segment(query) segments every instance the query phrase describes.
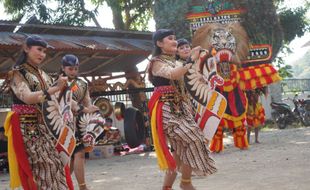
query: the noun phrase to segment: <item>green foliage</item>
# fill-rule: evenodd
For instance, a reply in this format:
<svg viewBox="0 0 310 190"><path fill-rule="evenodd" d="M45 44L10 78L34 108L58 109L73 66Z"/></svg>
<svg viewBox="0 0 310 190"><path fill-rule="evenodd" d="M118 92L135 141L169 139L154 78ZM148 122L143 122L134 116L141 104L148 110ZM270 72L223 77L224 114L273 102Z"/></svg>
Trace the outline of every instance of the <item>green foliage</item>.
<svg viewBox="0 0 310 190"><path fill-rule="evenodd" d="M273 64L278 68L279 75L283 78L291 78L293 77L293 73L292 66L290 65L285 64L285 57L287 57L292 51L290 49L287 45L285 45L280 49L281 55L277 56L274 60Z"/></svg>
<svg viewBox="0 0 310 190"><path fill-rule="evenodd" d="M91 19L98 25L96 18L98 12L98 8L106 4L112 9L113 17L113 22L116 29L120 29L127 30L131 29L136 30L146 30L148 22L152 16L153 0L90 0L92 4L96 6L93 10L87 10L85 7L85 0L46 0L42 1L34 0L0 0L3 3L7 13L12 14L16 18L31 13L37 17L41 22L46 23L65 25L83 26L86 21L90 21ZM57 8L53 9L47 7L47 4L53 2L57 4Z"/></svg>
<svg viewBox="0 0 310 190"><path fill-rule="evenodd" d="M175 30L177 38L185 38L190 39L189 23L186 19L186 14L189 13L191 0L185 0L181 1L177 0L156 0L155 2L154 13L154 17L156 24L156 28L169 28Z"/></svg>
<svg viewBox="0 0 310 190"><path fill-rule="evenodd" d="M251 43L256 44L271 44L273 49L273 59L277 54L282 46L283 40L283 33L282 28L278 19L276 12L276 8L272 1L260 0L245 0L241 1L239 6L246 8L247 12L243 16L244 22L242 23L246 30L250 38Z"/></svg>
<svg viewBox="0 0 310 190"><path fill-rule="evenodd" d="M112 10L113 16L113 21L115 28L115 29L130 30L128 29L137 30L147 30L147 28L148 22L153 15L152 14L153 0L92 0L92 2L96 5L102 5L105 1Z"/></svg>
<svg viewBox="0 0 310 190"><path fill-rule="evenodd" d="M292 41L296 36L300 37L304 35L305 31L309 30L309 27L305 15L307 11L307 9L302 7L300 7L294 10L289 9L281 10L281 12L279 14L281 25L283 29L284 33L284 40L286 43Z"/></svg>
<svg viewBox="0 0 310 190"><path fill-rule="evenodd" d="M43 23L47 23L69 25L83 26L85 22L89 20L94 17L97 12L97 8L90 11L85 9L85 4L84 0L54 0L56 1L48 0L41 1L33 0L0 0L3 3L7 13L11 14L15 17L21 17L26 14L29 17L35 15L38 20ZM54 9L48 8L47 5L52 2L58 6Z"/></svg>
<svg viewBox="0 0 310 190"><path fill-rule="evenodd" d="M292 67L284 64L284 56L277 57L279 52L289 53L289 49L283 44L287 44L297 36L302 36L305 32L309 30L309 22L305 17L306 11L309 10L310 2L306 0L304 6L293 10L288 7L284 8L280 8L285 0L275 0L271 1L267 0L234 0L218 1L208 0L210 1L202 0L185 0L181 2L176 0L157 0L155 3L154 17L156 22L156 28L171 28L175 30L178 37L184 37L190 39L188 22L185 17L193 5L196 7L210 7L205 5L213 5L216 13L217 7L224 6L225 2L233 4L236 8L240 7L248 11L242 16L243 20L242 24L245 28L252 44L271 44L273 51L273 57L275 65L279 68L280 75L285 78L292 77Z"/></svg>
<svg viewBox="0 0 310 190"><path fill-rule="evenodd" d="M50 17L47 13L48 9L49 10L45 5L47 1L43 1L39 3L37 1L33 0L0 0L0 2L2 2L5 8L7 14L12 14L14 20L19 18L23 17L24 14L28 12L34 12L35 16L36 14L40 20L45 20L49 18Z"/></svg>
<svg viewBox="0 0 310 190"><path fill-rule="evenodd" d="M94 10L90 11L85 8L85 4L84 0L73 0L75 1L69 0L60 0L58 8L56 10L52 11L55 16L51 19L49 19L49 23L57 24L62 25L71 25L82 26L86 23L85 22L90 20L95 17L98 13L98 8L97 6Z"/></svg>

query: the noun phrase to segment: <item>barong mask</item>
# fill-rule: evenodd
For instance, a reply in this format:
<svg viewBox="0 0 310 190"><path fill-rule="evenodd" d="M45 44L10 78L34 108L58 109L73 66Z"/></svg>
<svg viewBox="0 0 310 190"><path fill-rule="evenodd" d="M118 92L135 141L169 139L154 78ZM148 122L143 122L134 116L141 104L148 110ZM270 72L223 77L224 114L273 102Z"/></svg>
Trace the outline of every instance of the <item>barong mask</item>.
<svg viewBox="0 0 310 190"><path fill-rule="evenodd" d="M211 38L211 43L213 48L217 51L221 51L222 52L216 55L216 59L220 62L219 67L219 72L221 76L225 78L229 78L230 76L230 63L232 60L232 56L235 52L236 48L236 42L235 38L230 31L223 29L217 29L219 30L215 30Z"/></svg>
<svg viewBox="0 0 310 190"><path fill-rule="evenodd" d="M244 60L246 60L249 50L248 41L248 37L246 32L242 26L238 23L222 24L213 23L211 24L206 24L198 29L195 33L193 37L193 45L195 46L200 45L202 48L211 50L212 55L216 59L214 60L217 65L217 70L219 75L220 75L225 79L231 78L232 71L231 70L231 64L235 64L239 65Z"/></svg>

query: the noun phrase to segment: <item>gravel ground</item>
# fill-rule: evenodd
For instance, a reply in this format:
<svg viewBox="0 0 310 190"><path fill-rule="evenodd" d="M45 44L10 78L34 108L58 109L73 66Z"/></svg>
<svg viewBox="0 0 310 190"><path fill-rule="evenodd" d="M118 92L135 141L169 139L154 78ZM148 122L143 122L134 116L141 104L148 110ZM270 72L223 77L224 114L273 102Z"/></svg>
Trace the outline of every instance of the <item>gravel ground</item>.
<svg viewBox="0 0 310 190"><path fill-rule="evenodd" d="M193 183L198 190L262 190L310 190L310 127L307 128L294 128L282 130L273 130L260 132L260 144L251 144L249 150L240 150L234 147L231 136L225 137L225 148L224 152L217 154L212 154L219 171L215 174L205 178L199 177L193 177ZM145 153L122 156L114 156L107 159L91 160L87 160L86 174L87 182L91 190L160 190L163 179L163 172L159 171L157 166L156 157L154 152L149 152ZM3 190L9 189L9 176L6 174L0 174L0 189ZM179 190L179 176L174 186L174 190ZM73 181L76 183L74 176Z"/></svg>

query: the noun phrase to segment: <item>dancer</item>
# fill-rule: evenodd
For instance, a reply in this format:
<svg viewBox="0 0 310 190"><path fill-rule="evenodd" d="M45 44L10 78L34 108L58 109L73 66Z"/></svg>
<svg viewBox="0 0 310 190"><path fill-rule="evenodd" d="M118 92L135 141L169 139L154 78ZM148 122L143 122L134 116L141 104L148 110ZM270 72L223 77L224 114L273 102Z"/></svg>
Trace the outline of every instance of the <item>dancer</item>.
<svg viewBox="0 0 310 190"><path fill-rule="evenodd" d="M154 144L160 169L166 170L163 186L162 190L171 190L177 174L176 168L182 173L180 188L186 190L193 190L194 188L191 182L192 170L198 175L208 175L213 173L217 170L214 165L214 161L209 157L209 149L204 141L204 137L202 132L195 122L190 112L190 108L184 88L183 76L191 66L192 60L196 60L199 55L200 47L193 48L190 58L187 64L183 64L175 59L177 48L177 42L175 39L174 31L166 29L159 29L153 34L154 50L153 56L148 66L149 79L155 87L155 89L149 103L149 107L151 118L152 132ZM166 137L174 151L172 156L170 153L166 141Z"/></svg>
<svg viewBox="0 0 310 190"><path fill-rule="evenodd" d="M265 121L265 112L263 107L259 100L259 98L262 94L266 94L266 88L258 88L258 89L246 91L246 93L248 101L248 107L246 119L247 123L247 139L250 144L250 139L251 129L254 128L255 139L255 143L260 143L258 139L258 136L260 128L264 123Z"/></svg>
<svg viewBox="0 0 310 190"><path fill-rule="evenodd" d="M183 38L182 38L178 40L177 41L177 52L176 59L184 63L185 63L190 56L191 52L191 48L192 49L190 44L189 41Z"/></svg>
<svg viewBox="0 0 310 190"><path fill-rule="evenodd" d="M88 89L87 83L82 80L78 78L79 66L79 61L76 56L71 54L66 54L62 59L61 64L62 62L62 67L61 67L63 75L68 77L68 83L75 83L76 90L74 90L73 95L73 100L83 107L87 107L89 110L97 111L99 107L92 105L92 104ZM77 126L76 128L75 134L76 138L76 145L71 161L71 174L74 170L74 173L78 182L79 188L81 190L88 190L85 180L85 149L83 140L85 129L82 132Z"/></svg>
<svg viewBox="0 0 310 190"><path fill-rule="evenodd" d="M51 78L43 71L39 67L46 56L46 52L48 45L46 41L39 36L31 36L26 39L23 49L22 54L9 74L8 82L13 95L13 100L12 111L7 116L5 123L5 129L8 136L8 141L11 188L18 188L21 184L25 190L36 190L53 189L62 190L73 189L73 187L70 175L66 176L65 167L61 160L59 152L55 148L56 140L43 120L42 108L41 106L47 96L50 96L65 88L67 81L67 77L60 76L55 85L51 86L52 82Z"/></svg>

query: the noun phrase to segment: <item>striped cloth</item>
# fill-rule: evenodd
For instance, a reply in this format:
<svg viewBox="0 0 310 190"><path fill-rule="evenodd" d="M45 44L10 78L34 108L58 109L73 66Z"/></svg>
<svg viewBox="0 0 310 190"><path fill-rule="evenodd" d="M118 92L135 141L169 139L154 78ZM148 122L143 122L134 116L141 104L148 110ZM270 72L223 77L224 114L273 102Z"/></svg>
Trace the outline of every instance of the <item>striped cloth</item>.
<svg viewBox="0 0 310 190"><path fill-rule="evenodd" d="M191 166L194 172L198 175L209 175L216 172L214 161L210 156L209 148L205 142L203 133L195 122L191 112L191 109L187 102L183 101L177 106L182 106L182 116L171 110L172 102L167 101L163 103L160 99L162 92L156 91L156 89L149 103L149 108L151 112L152 133L159 166L161 170L175 169L175 161L172 157L170 152L167 151L167 144L166 139L184 164Z"/></svg>

